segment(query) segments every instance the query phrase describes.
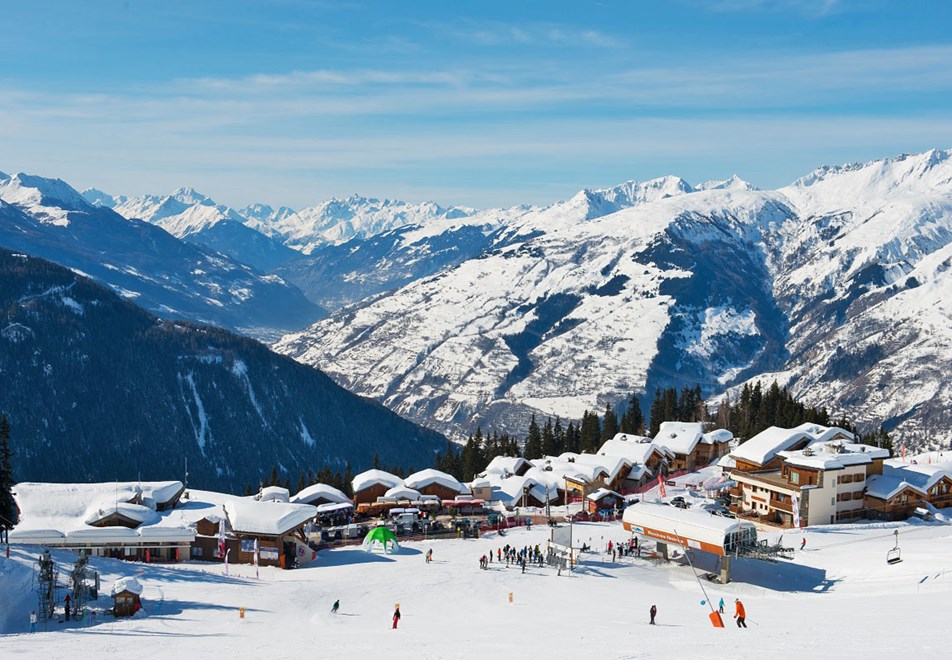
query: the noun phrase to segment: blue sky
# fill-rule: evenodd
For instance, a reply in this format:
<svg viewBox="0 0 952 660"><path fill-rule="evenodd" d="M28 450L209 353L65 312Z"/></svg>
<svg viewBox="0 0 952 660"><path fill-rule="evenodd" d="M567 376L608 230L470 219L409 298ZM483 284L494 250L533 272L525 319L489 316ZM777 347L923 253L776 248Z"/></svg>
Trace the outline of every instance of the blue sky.
<svg viewBox="0 0 952 660"><path fill-rule="evenodd" d="M711 0L527 2L393 2L104 0L49 2L4 3L0 51L0 169L60 177L79 188L94 186L115 194L159 193L187 184L233 207L257 201L301 208L331 196L358 194L482 207L553 202L581 189L675 174L694 182L738 175L765 189L783 185L817 166L952 146L952 3L909 0Z"/></svg>

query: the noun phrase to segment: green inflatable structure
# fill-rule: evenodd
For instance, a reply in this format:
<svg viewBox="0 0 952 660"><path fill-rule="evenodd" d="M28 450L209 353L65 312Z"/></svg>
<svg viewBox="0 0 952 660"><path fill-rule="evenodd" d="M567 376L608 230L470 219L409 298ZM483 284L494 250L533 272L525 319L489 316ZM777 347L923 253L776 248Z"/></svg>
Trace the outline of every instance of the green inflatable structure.
<svg viewBox="0 0 952 660"><path fill-rule="evenodd" d="M383 552L392 554L400 551L400 547L393 531L384 526L378 526L369 531L364 540L363 545L364 550L368 552L374 552L378 545Z"/></svg>

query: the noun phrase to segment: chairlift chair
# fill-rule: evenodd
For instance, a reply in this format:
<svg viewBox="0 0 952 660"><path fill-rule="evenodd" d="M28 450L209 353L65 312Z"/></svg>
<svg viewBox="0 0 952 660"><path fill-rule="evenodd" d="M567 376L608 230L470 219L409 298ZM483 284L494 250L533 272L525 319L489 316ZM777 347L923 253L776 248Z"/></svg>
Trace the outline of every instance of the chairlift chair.
<svg viewBox="0 0 952 660"><path fill-rule="evenodd" d="M894 548L893 548L887 552L887 564L896 564L902 562L901 554L898 537L898 530L894 530L894 532L896 539Z"/></svg>

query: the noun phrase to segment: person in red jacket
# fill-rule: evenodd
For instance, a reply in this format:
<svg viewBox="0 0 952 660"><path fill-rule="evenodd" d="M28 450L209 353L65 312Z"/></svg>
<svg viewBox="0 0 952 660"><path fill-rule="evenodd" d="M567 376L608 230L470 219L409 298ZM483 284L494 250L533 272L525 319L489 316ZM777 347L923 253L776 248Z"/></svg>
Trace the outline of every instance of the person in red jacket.
<svg viewBox="0 0 952 660"><path fill-rule="evenodd" d="M746 615L745 609L743 603L739 599L735 599L735 612L734 616L736 620L738 628L739 627L747 628L745 621Z"/></svg>

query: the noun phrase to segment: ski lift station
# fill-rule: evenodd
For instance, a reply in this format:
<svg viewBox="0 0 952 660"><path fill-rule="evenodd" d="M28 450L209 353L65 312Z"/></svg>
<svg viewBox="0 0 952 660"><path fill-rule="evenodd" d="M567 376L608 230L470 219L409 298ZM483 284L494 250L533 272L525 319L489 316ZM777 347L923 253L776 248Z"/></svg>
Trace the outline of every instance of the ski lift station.
<svg viewBox="0 0 952 660"><path fill-rule="evenodd" d="M626 530L657 541L658 551L668 560L667 544L672 543L687 549L710 553L721 558L720 582L725 583L730 581L730 557L741 555L770 560L777 555L783 555L783 549L767 547L765 543L758 543L756 527L751 521L718 516L705 511L687 509L651 503L636 503L626 509L623 516L623 525Z"/></svg>

